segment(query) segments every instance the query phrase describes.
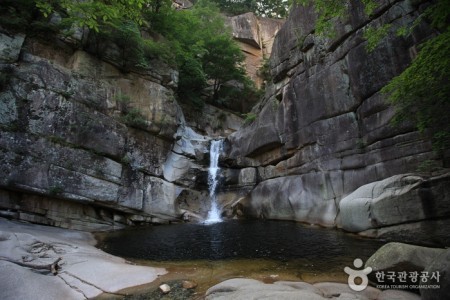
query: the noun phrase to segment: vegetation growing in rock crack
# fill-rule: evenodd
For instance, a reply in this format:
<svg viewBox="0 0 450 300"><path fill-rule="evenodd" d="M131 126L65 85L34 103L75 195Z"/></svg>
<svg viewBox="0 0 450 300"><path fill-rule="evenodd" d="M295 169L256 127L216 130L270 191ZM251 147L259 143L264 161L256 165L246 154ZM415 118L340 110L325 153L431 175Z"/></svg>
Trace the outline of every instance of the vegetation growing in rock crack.
<svg viewBox="0 0 450 300"><path fill-rule="evenodd" d="M392 121L396 124L406 121L413 122L421 132L430 132L435 150L439 152L450 147L450 84L449 80L450 76L450 0L437 0L431 2L418 18L413 23L402 27L396 32L392 32L390 23L377 27L365 27L364 36L367 40L367 51L373 51L381 40L391 33L407 37L422 21L429 25L434 31L434 35L420 45L418 53L410 65L398 76L392 79L390 83L380 91L387 94L390 102L395 105L396 114ZM334 35L333 27L336 19L345 19L352 4L349 0L344 1L338 0L295 0L301 5L313 5L318 15L315 32L330 37ZM373 0L362 0L366 14L371 17L378 8L378 2Z"/></svg>
<svg viewBox="0 0 450 300"><path fill-rule="evenodd" d="M63 37L70 37L75 33L83 35L82 40L87 40L80 47L89 52L94 52L101 58L113 49L119 58L113 63L124 71L145 71L151 66L155 59L162 60L178 69L180 75L178 89L178 95L180 100L196 108L202 108L205 100L220 104L227 101L230 96L229 90L221 94L225 82L235 82L234 88L238 90L251 91L256 90L246 77L242 66L244 57L224 23L224 18L215 4L206 0L198 0L190 10L174 10L170 0L107 0L89 1L55 0L48 1L38 0L4 0L0 8L0 25L13 30L25 30L28 34L46 36L49 31ZM205 94L205 88L211 86L211 91Z"/></svg>

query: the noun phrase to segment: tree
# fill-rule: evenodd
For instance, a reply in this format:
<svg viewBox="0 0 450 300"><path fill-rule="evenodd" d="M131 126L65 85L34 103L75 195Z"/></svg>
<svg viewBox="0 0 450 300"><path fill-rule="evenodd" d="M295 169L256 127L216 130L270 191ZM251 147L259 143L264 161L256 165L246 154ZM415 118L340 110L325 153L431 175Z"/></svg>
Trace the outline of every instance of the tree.
<svg viewBox="0 0 450 300"><path fill-rule="evenodd" d="M284 0L260 0L256 2L256 8L255 13L260 16L266 17L277 18L283 18L287 17L289 11L290 3L292 1Z"/></svg>
<svg viewBox="0 0 450 300"><path fill-rule="evenodd" d="M428 131L432 134L433 144L436 150L440 151L450 148L450 87L449 83L450 73L450 0L430 1L430 5L417 20L417 21L408 28L401 28L396 34L403 35L408 35L419 22L427 22L435 31L435 35L420 45L418 54L409 66L398 76L391 80L389 84L383 88L382 92L388 95L388 99L396 108L394 123L402 122L407 120L415 123L419 131ZM316 33L325 34L332 31L332 19L345 17L351 0L296 0L301 5L313 5L319 16L316 25ZM372 51L380 39L389 33L389 24L375 28L369 28L364 35L368 42L368 51ZM377 2L373 0L362 0L367 15L372 14L377 7Z"/></svg>
<svg viewBox="0 0 450 300"><path fill-rule="evenodd" d="M120 22L126 20L131 20L141 25L143 24L144 20L142 17L142 10L146 9L148 1L144 0L89 0L85 1L63 0L36 0L36 5L45 17L49 16L53 11L63 11L67 16L66 21L81 27L85 26L97 32L100 30L100 26Z"/></svg>
<svg viewBox="0 0 450 300"><path fill-rule="evenodd" d="M190 103L199 108L203 105L202 93L208 82L213 85L213 98L218 99L222 84L227 81L234 80L242 84L245 82L245 74L241 66L244 58L241 51L232 38L231 30L225 26L225 21L217 6L207 1L200 0L196 3L192 9L179 11L168 8L161 9L159 14L150 16L152 27L156 29L166 38L170 41L172 51L175 55L177 65L180 71L180 79L178 93L180 99Z"/></svg>
<svg viewBox="0 0 450 300"><path fill-rule="evenodd" d="M243 14L248 12L252 12L259 16L277 18L283 18L287 17L291 1L292 0L213 0L220 8L224 12L231 15L236 15Z"/></svg>
<svg viewBox="0 0 450 300"><path fill-rule="evenodd" d="M219 90L224 83L231 80L235 80L242 83L244 80L245 74L245 70L237 64L242 62L244 58L242 53L238 46L232 41L230 36L223 35L221 36L211 37L205 44L205 48L208 50L202 58L203 69L207 75L207 77L213 81L213 98L217 99L219 95Z"/></svg>
<svg viewBox="0 0 450 300"><path fill-rule="evenodd" d="M437 35L420 45L419 53L408 68L381 90L389 96L389 100L397 107L394 122L399 123L405 121L414 121L420 132L430 131L432 135L434 148L439 152L450 148L450 31L449 27L450 13L450 0L441 0L426 10L424 16L430 21L432 26L436 29Z"/></svg>
<svg viewBox="0 0 450 300"><path fill-rule="evenodd" d="M233 40L230 30L225 26L224 18L217 7L206 0L199 0L192 9L177 11L173 9L171 0L86 0L82 1L66 0L6 0L8 5L4 12L0 6L0 12L6 15L11 9L29 11L25 8L32 8L34 13L41 12L41 18L49 24L52 17L55 13L60 16L67 32L75 26L89 29L89 44L85 46L87 50L95 53L101 57L105 47L111 46L111 42L118 47L119 55L114 56L116 64L127 72L131 69L147 67L155 56L178 68L180 75L178 93L180 100L186 100L199 108L203 105L204 97L203 93L208 84L212 84L214 98L218 99L222 83L232 80L237 81L239 85L249 86L242 69L243 55ZM155 38L144 39L142 35L143 30ZM20 16L12 20L15 22Z"/></svg>

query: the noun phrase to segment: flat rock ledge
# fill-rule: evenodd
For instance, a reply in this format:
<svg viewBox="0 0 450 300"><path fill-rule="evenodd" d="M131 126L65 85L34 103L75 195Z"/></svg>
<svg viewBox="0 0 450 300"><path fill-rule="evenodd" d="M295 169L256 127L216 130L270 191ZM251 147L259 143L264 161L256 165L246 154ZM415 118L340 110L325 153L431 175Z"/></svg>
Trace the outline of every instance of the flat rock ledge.
<svg viewBox="0 0 450 300"><path fill-rule="evenodd" d="M123 289L152 282L159 276L167 273L166 269L132 265L123 259L108 254L94 247L95 241L91 233L10 221L0 218L0 289L3 299L88 299L104 293L116 294ZM50 265L58 261L58 270L56 275L40 267Z"/></svg>
<svg viewBox="0 0 450 300"><path fill-rule="evenodd" d="M351 290L347 284L339 283L326 282L311 284L304 282L299 282L279 281L272 284L266 284L258 280L241 278L227 280L212 287L206 293L206 300L222 300L231 299L235 300L264 299L290 300L299 299L317 300L330 299L348 300L352 299L365 300L385 300L389 299L404 300L417 300L421 297L409 292L397 290L387 290L383 291L369 286L364 291L358 292Z"/></svg>

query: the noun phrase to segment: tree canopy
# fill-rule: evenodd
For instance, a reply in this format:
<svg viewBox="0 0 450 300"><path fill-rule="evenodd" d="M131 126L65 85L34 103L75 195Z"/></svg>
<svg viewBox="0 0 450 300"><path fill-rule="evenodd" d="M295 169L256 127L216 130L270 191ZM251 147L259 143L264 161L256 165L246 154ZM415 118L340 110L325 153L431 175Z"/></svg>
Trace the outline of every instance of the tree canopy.
<svg viewBox="0 0 450 300"><path fill-rule="evenodd" d="M222 85L228 81L233 81L250 88L249 82L242 67L244 56L232 37L230 30L225 25L225 21L217 6L207 0L200 0L189 10L174 10L171 0L88 0L84 1L62 0L5 0L5 5L0 8L0 15L9 16L13 11L13 19L1 18L0 23L21 30L36 30L32 24L45 24L45 30L53 29L68 34L75 28L90 28L89 38L95 46L90 45L90 50L101 56L104 49L100 49L98 45L108 45L108 41L113 43L120 49L121 63L120 67L126 71L136 68L148 68L152 59L156 58L164 60L178 69L180 73L178 93L180 100L188 102L200 108L205 98L203 94L205 87L212 86L212 97L217 100ZM148 35L157 38L143 38L143 31ZM54 22L55 14L60 21Z"/></svg>
<svg viewBox="0 0 450 300"><path fill-rule="evenodd" d="M222 11L231 15L237 15L249 12L252 12L259 16L277 18L283 18L287 17L291 3L291 0L211 0L219 6Z"/></svg>

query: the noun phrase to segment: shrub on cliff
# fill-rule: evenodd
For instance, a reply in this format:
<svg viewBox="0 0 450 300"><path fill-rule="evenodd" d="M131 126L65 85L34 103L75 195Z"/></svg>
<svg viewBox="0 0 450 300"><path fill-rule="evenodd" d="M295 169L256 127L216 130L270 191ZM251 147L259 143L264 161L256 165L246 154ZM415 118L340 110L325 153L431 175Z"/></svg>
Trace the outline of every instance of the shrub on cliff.
<svg viewBox="0 0 450 300"><path fill-rule="evenodd" d="M284 18L288 15L290 0L211 0L219 6L222 11L230 15L237 15L252 12L260 16L275 18Z"/></svg>
<svg viewBox="0 0 450 300"><path fill-rule="evenodd" d="M231 30L225 26L224 19L217 6L207 1L198 1L193 8L188 10L176 11L167 6L161 7L158 13L152 13L147 16L157 31L170 41L170 47L176 59L180 72L180 80L178 93L181 100L193 104L196 108L201 108L204 100L203 92L205 87L211 86L213 99L217 100L220 96L219 91L225 82L234 80L247 87L248 85L242 65L244 58L243 54L232 38Z"/></svg>
<svg viewBox="0 0 450 300"><path fill-rule="evenodd" d="M195 6L188 10L174 10L170 0L105 0L92 1L54 0L20 0L16 1L6 0L5 6L0 6L0 16L7 16L11 11L11 17L0 20L0 24L27 31L31 28L28 24L39 22L43 24L58 25L65 29L58 33L70 35L75 30L82 28L89 29L89 42L86 48L100 57L107 57L124 71L149 67L153 58L164 60L180 70L180 79L178 93L180 98L198 108L203 107L205 87L212 86L212 96L217 100L220 96L219 90L226 81L236 81L250 89L242 67L244 56L233 40L231 33L226 26L218 8L206 0L197 1ZM145 31L148 38L142 37Z"/></svg>
<svg viewBox="0 0 450 300"><path fill-rule="evenodd" d="M368 51L373 51L380 39L389 34L408 35L421 22L427 22L435 31L435 35L420 45L418 54L409 66L398 76L393 79L381 92L388 94L388 99L396 107L396 114L394 118L394 123L406 121L414 121L419 131L431 131L434 148L439 152L450 148L450 79L450 0L437 0L429 1L429 5L410 27L402 27L396 34L390 30L389 24L370 28L365 31L365 37L368 42ZM333 19L341 18L346 16L350 1L334 0L295 0L299 5L313 5L318 15L315 32L323 35L333 34ZM361 0L365 7L365 12L369 16L374 12L378 5L376 0Z"/></svg>

